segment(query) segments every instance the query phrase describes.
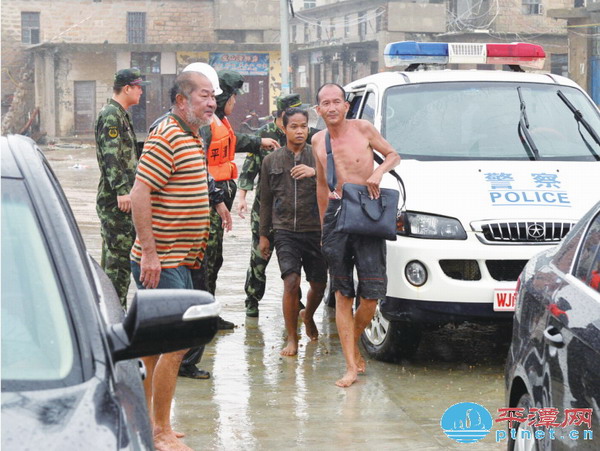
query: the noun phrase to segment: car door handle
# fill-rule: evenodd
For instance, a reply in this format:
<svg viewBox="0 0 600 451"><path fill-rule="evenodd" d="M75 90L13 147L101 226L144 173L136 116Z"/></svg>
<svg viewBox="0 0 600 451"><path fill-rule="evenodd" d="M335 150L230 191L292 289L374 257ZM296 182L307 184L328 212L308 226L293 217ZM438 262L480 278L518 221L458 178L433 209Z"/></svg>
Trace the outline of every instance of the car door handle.
<svg viewBox="0 0 600 451"><path fill-rule="evenodd" d="M562 335L557 328L553 326L549 326L544 330L543 334L546 341L549 345L557 347L562 347L564 343L564 340Z"/></svg>

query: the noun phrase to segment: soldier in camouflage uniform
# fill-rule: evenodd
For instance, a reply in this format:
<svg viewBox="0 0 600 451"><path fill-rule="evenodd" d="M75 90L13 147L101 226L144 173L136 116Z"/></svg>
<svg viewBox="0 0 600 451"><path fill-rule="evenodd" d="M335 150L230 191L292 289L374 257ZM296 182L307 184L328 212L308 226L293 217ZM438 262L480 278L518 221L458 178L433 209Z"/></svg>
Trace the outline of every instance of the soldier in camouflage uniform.
<svg viewBox="0 0 600 451"><path fill-rule="evenodd" d="M266 284L266 268L270 259L264 259L259 249L259 230L260 194L259 190L260 184L259 179L251 212L251 221L252 243L250 262L245 283L246 301L246 315L253 318L258 316L258 304L264 295ZM246 193L254 188L254 180L259 177L263 160L273 149L261 149L257 152L250 152L246 157L238 180L240 193L239 198L239 212L242 217L247 210ZM277 140L282 147L286 142L286 136L283 130L283 124L282 120L285 110L292 107L297 107L301 105L300 97L297 93L277 98L277 109L275 121L263 126L256 133L262 138L268 137ZM318 130L310 127L308 139L309 144L313 136ZM271 232L268 238L271 245L271 253L274 240Z"/></svg>
<svg viewBox="0 0 600 451"><path fill-rule="evenodd" d="M235 153L242 152L258 152L262 148L274 149L277 145L276 141L251 134L235 133L228 122L227 116L232 114L238 94L243 84L243 77L237 72L229 70L220 70L218 74L218 83L223 93L216 96L217 108L210 125L202 127L201 132L205 145L209 172L214 179L216 188L223 191L225 204L230 211L237 191L237 167L234 161ZM200 287L214 295L216 291L216 283L219 271L223 263L223 237L224 231L222 221L215 209L211 207L210 218L210 232L201 269L192 271L192 277L199 282ZM233 329L234 324L219 317L218 329Z"/></svg>
<svg viewBox="0 0 600 451"><path fill-rule="evenodd" d="M131 118L127 111L128 108L139 103L143 85L148 84L142 80L140 71L134 68L121 70L115 73L112 99L103 107L98 116L95 128L95 137L97 148L97 156L100 172L97 199L97 211L101 225L102 244L101 265L115 287L124 310L126 305L131 272L129 254L135 238L135 232L131 216L131 207L130 192L134 182L138 159L136 147L136 138Z"/></svg>

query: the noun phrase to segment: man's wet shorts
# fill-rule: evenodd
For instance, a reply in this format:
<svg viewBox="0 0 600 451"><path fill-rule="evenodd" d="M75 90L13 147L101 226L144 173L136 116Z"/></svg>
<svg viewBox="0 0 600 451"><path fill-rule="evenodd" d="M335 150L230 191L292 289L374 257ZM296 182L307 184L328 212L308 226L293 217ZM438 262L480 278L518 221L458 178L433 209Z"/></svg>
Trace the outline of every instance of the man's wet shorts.
<svg viewBox="0 0 600 451"><path fill-rule="evenodd" d="M356 296L353 277L353 270L355 266L358 277L358 295L365 299L383 299L386 294L387 285L386 262L386 246L385 239L363 235L335 232L338 217L337 213L341 203L340 199L330 199L323 223L322 251L329 267L330 275L330 284L333 291L340 291L342 295L352 298Z"/></svg>
<svg viewBox="0 0 600 451"><path fill-rule="evenodd" d="M320 245L321 237L321 232L295 232L284 230L275 230L274 237L274 242L280 269L282 279L291 273L296 273L301 275L301 269L304 268L307 281L325 283L327 282L327 268L325 260L322 254Z"/></svg>

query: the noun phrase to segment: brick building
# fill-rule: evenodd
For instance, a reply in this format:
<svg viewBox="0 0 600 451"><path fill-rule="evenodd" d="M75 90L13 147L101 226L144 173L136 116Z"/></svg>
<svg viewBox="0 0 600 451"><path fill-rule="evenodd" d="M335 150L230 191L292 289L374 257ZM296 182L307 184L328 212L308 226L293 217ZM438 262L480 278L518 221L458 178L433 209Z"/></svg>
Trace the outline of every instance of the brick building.
<svg viewBox="0 0 600 451"><path fill-rule="evenodd" d="M246 77L244 89L248 94L239 98L233 123L239 123L250 108L255 108L259 115L267 115L273 107L274 99L280 92L279 0L248 1L239 0L12 0L10 7L2 7L2 79L3 133L18 132L35 107L39 107L39 132L51 137L91 134L96 114L112 93L112 77L118 69L133 66L140 67L145 78L151 81L139 105L132 108L135 128L143 133L154 119L169 107L168 91L177 73L189 62L206 61L218 68L240 70Z"/></svg>

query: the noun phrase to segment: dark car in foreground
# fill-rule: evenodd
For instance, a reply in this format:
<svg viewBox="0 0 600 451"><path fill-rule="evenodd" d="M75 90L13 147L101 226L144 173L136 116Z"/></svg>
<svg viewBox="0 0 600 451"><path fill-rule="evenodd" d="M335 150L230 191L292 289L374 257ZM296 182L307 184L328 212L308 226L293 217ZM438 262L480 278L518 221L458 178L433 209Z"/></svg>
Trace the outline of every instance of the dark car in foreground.
<svg viewBox="0 0 600 451"><path fill-rule="evenodd" d="M535 256L525 267L519 280L512 340L506 367L507 407L523 410L513 410L509 415L521 417L513 425L513 437L510 441L510 447L516 449L600 449L600 212L600 201L581 219L560 245Z"/></svg>
<svg viewBox="0 0 600 451"><path fill-rule="evenodd" d="M153 449L152 437L142 385L143 366L138 357L173 351L207 343L215 336L220 306L209 293L191 290L143 290L137 293L125 318L114 288L97 263L89 256L66 198L46 158L32 140L18 136L1 137L1 321L2 449L111 449L122 450Z"/></svg>

